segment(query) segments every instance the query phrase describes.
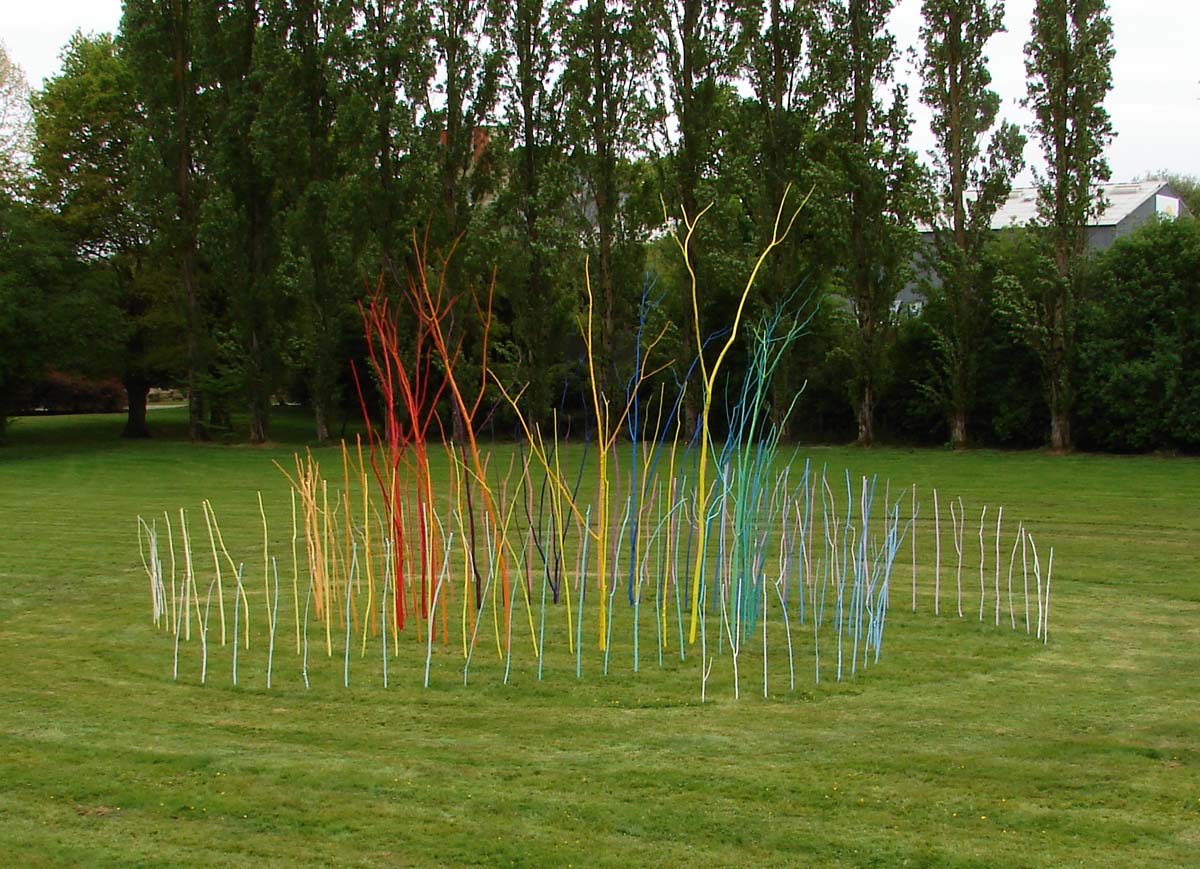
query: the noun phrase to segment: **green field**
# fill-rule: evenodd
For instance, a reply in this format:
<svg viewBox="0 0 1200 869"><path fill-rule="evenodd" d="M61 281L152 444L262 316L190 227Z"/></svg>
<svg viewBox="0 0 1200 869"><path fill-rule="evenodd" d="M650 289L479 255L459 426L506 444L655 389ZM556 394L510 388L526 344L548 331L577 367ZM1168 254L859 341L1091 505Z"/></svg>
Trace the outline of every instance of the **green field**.
<svg viewBox="0 0 1200 869"><path fill-rule="evenodd" d="M761 659L754 659L734 701L727 659L718 658L702 706L698 654L659 663L646 648L636 675L625 643L614 648L608 677L592 641L577 681L573 660L557 647L539 683L527 636L514 654L507 686L495 649L480 654L463 688L461 652L434 648L430 689L422 689L424 650L408 633L384 691L377 662L356 659L347 690L340 655L314 654L311 691L304 689L293 648L281 643L274 687L265 689L261 626L233 687L227 650L214 651L207 685L199 686L196 644L187 647L178 682L172 682L171 637L154 628L134 519L213 501L231 550L251 561L260 532L256 491L278 518L289 488L271 459L287 464L303 445L304 419L284 417L272 447L185 444L180 411L154 411L159 436L150 442L121 442L117 417L19 419L0 455L0 845L4 865L324 864L723 865L1196 865L1200 841L1200 462L1190 459L815 448L801 453L831 467L920 486L923 511L933 485L972 507L1004 505L1006 521L1023 520L1056 555L1049 644L968 615L933 618L928 591L928 537L921 538L920 612L908 610L907 562L902 558L881 663L839 685L799 668L794 693L774 656L769 699L762 698ZM330 471L341 464L338 450L313 450Z"/></svg>

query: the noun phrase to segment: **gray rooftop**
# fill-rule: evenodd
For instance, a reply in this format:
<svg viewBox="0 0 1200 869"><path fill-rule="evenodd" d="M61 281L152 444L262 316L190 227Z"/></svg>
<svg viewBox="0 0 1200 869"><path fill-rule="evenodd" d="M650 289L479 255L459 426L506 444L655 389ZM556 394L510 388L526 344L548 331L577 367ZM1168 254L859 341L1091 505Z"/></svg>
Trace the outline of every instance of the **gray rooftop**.
<svg viewBox="0 0 1200 869"><path fill-rule="evenodd" d="M1147 181L1099 185L1103 195L1104 209L1089 225L1097 227L1117 226L1143 204L1161 193L1174 201L1175 213L1185 213L1185 209L1166 181L1161 179ZM1027 225L1037 219L1037 187L1014 188L1005 203L998 209L991 221L991 229L1000 229ZM922 225L917 228L922 231L927 231L928 227ZM974 193L967 193L968 199L973 199ZM1171 203L1165 203L1163 207L1170 207Z"/></svg>
<svg viewBox="0 0 1200 869"><path fill-rule="evenodd" d="M1094 226L1116 226L1148 199L1169 185L1162 179L1138 182L1101 185L1104 203L1102 212L1090 223ZM1012 190L1008 199L997 211L992 220L992 229L998 229L1024 225L1037 218L1037 188L1017 188Z"/></svg>

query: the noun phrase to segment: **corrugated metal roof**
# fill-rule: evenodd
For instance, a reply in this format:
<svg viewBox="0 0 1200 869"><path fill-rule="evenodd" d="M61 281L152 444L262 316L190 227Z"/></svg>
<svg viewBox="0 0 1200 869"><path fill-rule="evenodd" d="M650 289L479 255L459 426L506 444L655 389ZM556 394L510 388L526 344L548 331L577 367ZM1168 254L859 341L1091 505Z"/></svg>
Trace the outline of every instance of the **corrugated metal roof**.
<svg viewBox="0 0 1200 869"><path fill-rule="evenodd" d="M1163 179L1138 182L1101 185L1104 202L1104 210L1088 225L1095 226L1115 226L1167 185ZM997 211L992 220L992 228L997 229L1024 225L1037 218L1037 188L1015 188L1007 200Z"/></svg>
<svg viewBox="0 0 1200 869"><path fill-rule="evenodd" d="M1140 206L1168 186L1166 181L1157 179L1147 181L1101 185L1104 201L1104 210L1088 225L1096 227L1117 225L1131 214ZM1037 218L1037 187L1013 188L1005 203L998 209L991 221L991 229L1002 229L1029 224ZM928 227L922 224L918 226L919 231L928 231ZM968 199L974 199L974 193L967 193Z"/></svg>

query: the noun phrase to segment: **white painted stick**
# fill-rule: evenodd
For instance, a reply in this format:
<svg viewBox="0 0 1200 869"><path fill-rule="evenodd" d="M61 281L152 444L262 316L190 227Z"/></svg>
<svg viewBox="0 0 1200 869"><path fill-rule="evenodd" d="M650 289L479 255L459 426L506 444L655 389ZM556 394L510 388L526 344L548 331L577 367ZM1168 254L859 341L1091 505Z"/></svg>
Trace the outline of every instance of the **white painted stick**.
<svg viewBox="0 0 1200 869"><path fill-rule="evenodd" d="M940 518L937 488L933 489L934 515L935 553L935 575L934 606L935 616L940 614Z"/></svg>
<svg viewBox="0 0 1200 869"><path fill-rule="evenodd" d="M1042 635L1044 621L1044 616L1042 592L1042 583L1040 567L1040 563L1036 546L1033 536L1029 535L1030 546L1033 552L1034 564L1034 574L1036 583L1037 605L1038 610L1037 623L1037 627L1035 637L1040 639Z"/></svg>
<svg viewBox="0 0 1200 869"><path fill-rule="evenodd" d="M1042 637L1044 644L1048 642L1048 627L1050 604L1050 587L1053 564L1054 550L1052 546L1050 549L1046 577L1045 593L1044 618Z"/></svg>
<svg viewBox="0 0 1200 869"><path fill-rule="evenodd" d="M216 539L213 532L212 521L209 514L209 508L207 500L202 502L202 507L209 536L211 549L214 565L218 604L221 626L221 645L225 646L226 642L225 614L223 604L220 563L216 548ZM235 597L235 607L237 602Z"/></svg>
<svg viewBox="0 0 1200 869"><path fill-rule="evenodd" d="M1023 570L1025 622L1026 632L1030 634L1030 621L1029 592L1028 571L1027 548L1027 532L1022 523L1020 530Z"/></svg>
<svg viewBox="0 0 1200 869"><path fill-rule="evenodd" d="M190 596L195 603L198 622L200 622L199 597L194 575L190 547L190 541L186 524L186 516L184 508L180 508L181 534L183 538L185 561L185 574L184 581L185 589L190 589ZM190 616L185 605L183 614L184 618L184 641L190 641Z"/></svg>
<svg viewBox="0 0 1200 869"><path fill-rule="evenodd" d="M164 510L164 517L167 530L171 569L171 617L173 621L171 629L174 633L178 634L178 612L176 608L176 558L174 546L172 530L168 512Z"/></svg>
<svg viewBox="0 0 1200 869"><path fill-rule="evenodd" d="M1001 528L1003 509L1002 505L998 511L995 542L995 623L998 627L1000 622L1001 608L1000 569L1000 550Z"/></svg>
<svg viewBox="0 0 1200 869"><path fill-rule="evenodd" d="M269 691L271 687L273 652L275 641L275 632L279 593L279 581L277 563L273 557L271 563L274 575L274 594L270 625L267 672L266 677L266 686Z"/></svg>
<svg viewBox="0 0 1200 869"><path fill-rule="evenodd" d="M962 567L962 539L961 526L965 525L965 521L959 522L960 518L965 520L965 515L962 511L961 498L959 498L960 508L958 517L956 517L953 500L950 504L950 513L952 521L952 539L957 555L956 580L957 604L957 610L959 618L963 618L962 605L961 571Z"/></svg>
<svg viewBox="0 0 1200 869"><path fill-rule="evenodd" d="M979 612L979 621L983 620L986 592L984 573L986 551L984 537L984 523L987 511L986 504L982 509L979 531L980 557L979 570L981 594Z"/></svg>
<svg viewBox="0 0 1200 869"><path fill-rule="evenodd" d="M264 606L270 598L270 584L268 528L261 491L257 491L257 497L263 532L263 553L264 575ZM268 624L269 634L273 636L274 630L273 616L269 606L265 606L270 623Z"/></svg>
<svg viewBox="0 0 1200 869"><path fill-rule="evenodd" d="M912 499L911 503L912 513L912 526L911 543L912 565L912 612L917 612L917 562L916 523L918 512L916 496L916 486L914 482L912 489Z"/></svg>
<svg viewBox="0 0 1200 869"><path fill-rule="evenodd" d="M1010 559L1010 563L1008 573L1008 592L1011 626L1012 630L1016 630L1015 613L1013 602L1013 594L1012 579L1015 561L1015 555L1020 542L1024 526L1019 524L1018 531L1014 538L1014 543Z"/></svg>

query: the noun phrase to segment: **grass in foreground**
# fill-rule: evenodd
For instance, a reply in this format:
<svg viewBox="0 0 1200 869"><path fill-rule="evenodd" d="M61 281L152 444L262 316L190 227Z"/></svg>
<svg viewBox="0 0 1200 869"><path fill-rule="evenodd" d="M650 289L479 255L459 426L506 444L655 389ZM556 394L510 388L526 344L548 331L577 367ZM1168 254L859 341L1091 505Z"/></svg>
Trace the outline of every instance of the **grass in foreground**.
<svg viewBox="0 0 1200 869"><path fill-rule="evenodd" d="M170 642L151 625L133 517L214 499L231 549L250 549L259 531L255 491L286 500L286 483L270 461L289 462L297 442L265 448L191 446L174 438L180 421L165 410L165 436L146 443L121 443L116 418L24 420L0 454L0 851L18 864L405 863L657 864L1188 865L1200 847L1200 677L1194 664L1200 634L1199 463L1193 460L882 450L813 449L815 460L996 505L1057 549L1050 645L973 621L908 612L898 583L881 665L851 683L814 685L810 673L766 701L751 675L734 703L725 660L717 662L707 704L700 706L698 661L657 666L645 652L640 674L631 674L628 649L616 649L608 678L591 646L581 681L564 655L548 661L540 683L528 655L515 662L508 687L494 653L480 657L464 690L452 650L435 654L431 689L421 689L423 656L414 648L393 666L387 692L364 663L344 690L338 656L314 664L313 690L305 691L293 658L266 692L257 645L245 659L242 687L232 688L224 655L205 688L196 684L195 649L180 683L170 681Z"/></svg>

